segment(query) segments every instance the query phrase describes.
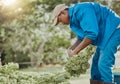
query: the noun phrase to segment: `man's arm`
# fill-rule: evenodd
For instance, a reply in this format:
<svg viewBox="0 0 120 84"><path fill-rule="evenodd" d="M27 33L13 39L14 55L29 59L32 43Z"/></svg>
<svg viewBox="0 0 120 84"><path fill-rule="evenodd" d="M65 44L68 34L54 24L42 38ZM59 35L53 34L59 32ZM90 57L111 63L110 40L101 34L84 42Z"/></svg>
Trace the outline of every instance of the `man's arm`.
<svg viewBox="0 0 120 84"><path fill-rule="evenodd" d="M70 47L69 48L69 49L74 50L81 42L80 38L79 40L78 38L75 43Z"/></svg>
<svg viewBox="0 0 120 84"><path fill-rule="evenodd" d="M82 42L81 40L77 39L75 43L70 47L68 49L68 53L69 57L72 57L73 55L73 53L72 53L75 48Z"/></svg>
<svg viewBox="0 0 120 84"><path fill-rule="evenodd" d="M86 37L83 39L83 40L73 51L74 54L78 54L79 52L93 42L92 41L92 40Z"/></svg>

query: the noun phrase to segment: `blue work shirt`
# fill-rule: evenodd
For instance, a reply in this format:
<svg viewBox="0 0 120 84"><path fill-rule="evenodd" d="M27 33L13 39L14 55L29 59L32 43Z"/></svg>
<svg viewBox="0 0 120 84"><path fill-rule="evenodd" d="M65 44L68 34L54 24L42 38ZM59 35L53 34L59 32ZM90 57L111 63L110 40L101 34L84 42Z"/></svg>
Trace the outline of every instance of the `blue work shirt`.
<svg viewBox="0 0 120 84"><path fill-rule="evenodd" d="M110 9L104 6L94 2L86 2L82 3L79 3L73 6L69 7L68 11L70 19L70 27L73 32L77 35L78 39L82 40L86 37L92 40L92 44L97 46L101 49L104 49L105 45L106 45L110 38L117 28L117 27L120 23L120 17L114 12Z"/></svg>

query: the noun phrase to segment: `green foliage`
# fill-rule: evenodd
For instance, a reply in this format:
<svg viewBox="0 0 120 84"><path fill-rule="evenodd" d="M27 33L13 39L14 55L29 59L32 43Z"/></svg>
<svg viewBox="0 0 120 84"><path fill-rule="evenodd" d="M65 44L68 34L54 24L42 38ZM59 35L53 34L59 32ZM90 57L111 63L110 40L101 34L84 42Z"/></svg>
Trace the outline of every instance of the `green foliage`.
<svg viewBox="0 0 120 84"><path fill-rule="evenodd" d="M56 5L64 2L62 1L64 0L50 0L52 1L46 0L41 0L41 4L44 4L45 7L47 4L48 8L47 6L46 10L49 11L53 10Z"/></svg>
<svg viewBox="0 0 120 84"><path fill-rule="evenodd" d="M21 0L17 1L13 6L13 4L9 5L8 6L1 2L4 2L6 0L0 0L0 11L1 9L0 14L0 24L4 24L6 22L10 22L15 19L18 18L16 19L20 19L24 17L22 16L30 13L34 11L35 6L35 2L32 1L34 0Z"/></svg>
<svg viewBox="0 0 120 84"><path fill-rule="evenodd" d="M19 65L16 63L8 63L8 65L0 66L0 73L7 74L13 73L15 69L16 70L19 69Z"/></svg>
<svg viewBox="0 0 120 84"><path fill-rule="evenodd" d="M67 72L51 73L46 73L48 72L44 73L33 73L35 72L31 73L33 72L29 73L23 72L17 70L18 68L18 64L10 63L9 64L4 66L0 66L0 84L70 84L68 81L68 80L70 77L70 76Z"/></svg>
<svg viewBox="0 0 120 84"><path fill-rule="evenodd" d="M3 84L7 83L12 84L24 84L22 83L27 84L71 84L68 82L68 78L69 80L71 76L79 76L81 74L85 73L86 71L89 67L88 61L89 59L93 53L93 47L90 46L86 48L86 50L81 52L79 56L75 56L71 58L70 57L66 63L65 67L65 71L53 73L46 73L48 72L41 73L35 72L37 73L33 72L24 72L18 71L19 66L17 65L19 64L9 63L8 65L0 66L0 83Z"/></svg>
<svg viewBox="0 0 120 84"><path fill-rule="evenodd" d="M81 74L85 73L86 71L89 67L89 65L88 61L91 57L92 53L93 55L93 49L94 51L93 47L90 46L88 47L82 52L80 52L80 54L76 56L74 56L68 59L67 63L65 65L65 70L69 73L70 73L71 76L79 76Z"/></svg>
<svg viewBox="0 0 120 84"><path fill-rule="evenodd" d="M66 51L66 49L70 44L69 37L70 39L69 29L65 28L67 26L61 26L53 28L52 23L53 22L52 20L51 13L46 12L42 6L44 5L33 5L34 10L30 11L31 14L27 14L20 19L18 18L15 19L10 22L8 21L1 25L1 31L0 35L2 42L1 47L2 47L6 50L7 56L7 62L13 61L16 62L20 62L31 61L33 67L34 66L38 66L42 63L43 65L43 63L47 64L52 63L54 64L63 62L63 61L67 55L66 55L67 53L63 51ZM29 4L31 3L30 1ZM30 5L29 7L31 7ZM64 45L64 49L63 47Z"/></svg>
<svg viewBox="0 0 120 84"><path fill-rule="evenodd" d="M112 5L112 9L119 15L120 15L120 1L116 1L118 0L114 1L113 1Z"/></svg>
<svg viewBox="0 0 120 84"><path fill-rule="evenodd" d="M102 0L98 1L100 3L106 6L107 6L117 13L119 16L120 14L120 9L119 11L120 5L120 1L118 0L110 0L112 1L108 0L105 0L101 1Z"/></svg>

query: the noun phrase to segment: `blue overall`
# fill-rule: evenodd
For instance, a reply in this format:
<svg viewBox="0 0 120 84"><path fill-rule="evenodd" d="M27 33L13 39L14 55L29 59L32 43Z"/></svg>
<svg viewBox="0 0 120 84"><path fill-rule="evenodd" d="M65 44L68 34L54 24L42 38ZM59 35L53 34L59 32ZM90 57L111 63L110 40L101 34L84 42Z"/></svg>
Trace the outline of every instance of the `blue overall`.
<svg viewBox="0 0 120 84"><path fill-rule="evenodd" d="M93 58L92 66L91 71L91 79L96 80L101 80L105 82L112 82L112 73L111 69L114 64L115 60L115 58L114 54L116 53L117 49L117 47L120 43L120 28L118 28L118 26L120 23L120 17L114 12L108 8L104 6L98 4L94 2L86 2L84 3L79 3L71 7L69 7L68 11L70 19L70 26L71 30L75 33L78 39L82 40L86 37L92 40L92 44L96 46L97 46L97 48Z"/></svg>

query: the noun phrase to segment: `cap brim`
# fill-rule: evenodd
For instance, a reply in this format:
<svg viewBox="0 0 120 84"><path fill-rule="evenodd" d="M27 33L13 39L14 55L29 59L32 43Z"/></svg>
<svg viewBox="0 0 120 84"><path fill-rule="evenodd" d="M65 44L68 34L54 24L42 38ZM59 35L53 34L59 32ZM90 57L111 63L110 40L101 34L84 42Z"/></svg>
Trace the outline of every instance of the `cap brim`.
<svg viewBox="0 0 120 84"><path fill-rule="evenodd" d="M53 25L54 26L58 25L59 21L58 23L58 19L57 16L54 20Z"/></svg>

